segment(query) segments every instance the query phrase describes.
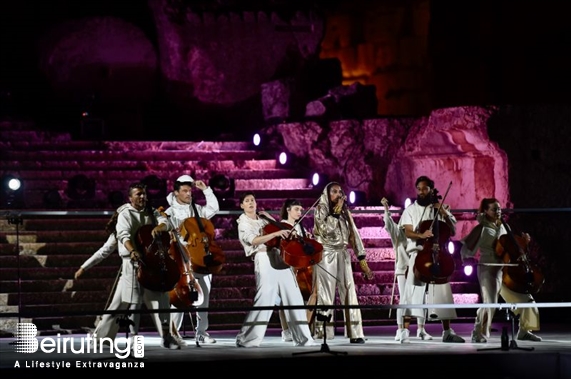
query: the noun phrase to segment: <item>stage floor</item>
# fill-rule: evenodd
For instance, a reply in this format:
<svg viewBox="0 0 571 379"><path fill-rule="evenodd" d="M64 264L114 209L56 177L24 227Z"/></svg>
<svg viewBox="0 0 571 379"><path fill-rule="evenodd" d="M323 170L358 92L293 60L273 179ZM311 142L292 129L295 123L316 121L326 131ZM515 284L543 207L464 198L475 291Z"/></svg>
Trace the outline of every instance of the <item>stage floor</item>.
<svg viewBox="0 0 571 379"><path fill-rule="evenodd" d="M293 347L290 342L282 342L279 330L269 329L261 346L257 348L239 348L234 344L237 330L209 332L218 342L197 346L190 334L185 339L189 345L180 350L168 350L161 347L159 337L152 333L144 333L144 357L140 359L119 359L108 350L98 354L47 353L42 351L27 354L16 351L15 338L0 338L0 374L11 374L3 377L31 377L49 370L38 366L42 363L61 364L68 362L72 368L58 368L57 375L67 377L66 372L78 374L73 368L92 369L103 375L136 375L158 369L168 375L190 369L193 374L226 374L245 375L257 377L295 373L319 377L320 372L356 375L403 375L403 377L420 374L424 377L450 377L483 375L487 378L571 378L571 326L561 324L546 324L538 334L544 339L540 342L517 341L508 351L501 350L500 332L494 332L487 344L470 343L471 324L453 324L454 331L466 339L466 343L443 343L441 339L441 326L437 323L429 323L426 330L435 337L432 341L422 341L416 337L416 325L411 326L411 343L402 344L394 340L396 326L366 327L366 344L350 344L348 339L338 334L324 345L322 340L317 341L315 346ZM61 337L73 337L79 341L85 335L66 335ZM494 324L494 329L501 330L502 324ZM50 338L57 339L55 335L37 338ZM74 346L80 347L81 342L75 342ZM117 368L117 361L122 366L130 366ZM20 368L15 367L17 361Z"/></svg>

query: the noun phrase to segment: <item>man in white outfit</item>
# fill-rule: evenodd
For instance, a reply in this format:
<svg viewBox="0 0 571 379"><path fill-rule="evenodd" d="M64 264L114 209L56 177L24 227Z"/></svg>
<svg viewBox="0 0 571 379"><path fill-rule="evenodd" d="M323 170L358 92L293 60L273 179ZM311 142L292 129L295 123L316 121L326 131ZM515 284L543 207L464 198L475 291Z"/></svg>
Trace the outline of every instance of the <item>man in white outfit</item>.
<svg viewBox="0 0 571 379"><path fill-rule="evenodd" d="M417 194L417 199L403 211L398 227L403 228L407 239L407 252L410 256L409 260L408 275L406 281L404 299L400 298L402 304L453 304L454 301L450 283L446 282L442 284L425 283L418 279L414 273L415 262L421 247L417 246L417 240L424 240L434 237L430 228L420 233L419 228L421 222L434 219L435 208L438 213L437 220L444 221L450 229L450 234L455 235L456 219L449 210L448 205L442 205L433 199L435 193L434 182L426 176L420 176L415 183ZM441 308L430 311L430 317L434 320L441 320L443 331L443 342L461 343L465 342L463 338L457 335L450 326L450 321L457 318L455 308ZM423 308L406 308L403 316L413 316L420 320L426 318L427 309ZM400 341L407 342L409 335L408 328L402 327Z"/></svg>
<svg viewBox="0 0 571 379"><path fill-rule="evenodd" d="M194 181L192 177L188 175L182 175L175 181L172 192L167 196L167 201L170 207L164 212L168 217L169 221L167 225L161 224L159 226L161 230L170 230L174 229L179 230L186 219L196 216L194 209L198 212L198 217L208 219L212 218L219 210L219 203L211 188L200 180ZM195 337L197 342L211 344L217 341L210 336L207 330L209 326L208 311L197 311L197 319ZM203 296L203 300L198 309L203 308L208 308L212 279L212 274L207 271L198 272L195 269L192 274L197 281L201 289ZM187 345L178 332L182 324L184 313L180 312L171 315L174 326L173 334L179 344ZM206 201L206 205L193 204L192 189L195 187L203 191ZM186 247L187 243L183 237L179 235L181 245Z"/></svg>
<svg viewBox="0 0 571 379"><path fill-rule="evenodd" d="M170 304L168 292L157 291L144 288L139 282L137 275L137 263L142 261L145 252L138 251L137 240L138 231L143 226L167 221L157 210L147 206L147 199L146 186L140 182L130 185L128 193L130 204L122 207L118 215L116 229L116 236L118 243L118 250L122 260L122 271L118 288L122 300L115 309L108 308L108 310L116 310L129 309L134 305L138 307L144 302L148 310L167 309ZM181 348L169 331L170 319L170 313L156 312L150 314L162 340L161 346L170 349L177 349ZM119 326L115 321L117 316L105 315L97 327L94 337L100 338L105 337L112 338L116 337ZM158 231L154 227L151 233L153 238L158 236Z"/></svg>

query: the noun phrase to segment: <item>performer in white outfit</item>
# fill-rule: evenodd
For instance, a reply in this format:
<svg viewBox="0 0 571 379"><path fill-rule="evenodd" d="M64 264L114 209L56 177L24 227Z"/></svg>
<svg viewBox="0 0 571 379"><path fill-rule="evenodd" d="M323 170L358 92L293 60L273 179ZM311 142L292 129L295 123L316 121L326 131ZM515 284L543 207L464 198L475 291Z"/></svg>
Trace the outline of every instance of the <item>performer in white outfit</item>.
<svg viewBox="0 0 571 379"><path fill-rule="evenodd" d="M282 223L293 229L292 234L299 237L313 239L313 236L304 227L301 222L303 210L303 206L299 200L290 198L284 201L280 213L280 219ZM310 275L313 269L313 265L309 265L308 267L296 268L292 268L301 291L304 296L304 300L311 297L312 279ZM282 309L280 309L279 315L282 328L282 341L292 341L291 334L288 328L286 318ZM308 321L309 319L310 321L315 311L311 308L307 310ZM310 254L307 258L308 260L314 257L314 254ZM299 276L298 274L302 272L303 270L303 275Z"/></svg>
<svg viewBox="0 0 571 379"><path fill-rule="evenodd" d="M118 216L116 230L116 234L119 245L118 250L123 261L119 287L121 296L121 301L117 308L107 310L117 310L128 309L133 305L139 306L144 302L148 310L168 309L170 305L168 292L154 291L142 287L137 278L136 262L140 262L143 252L137 252L136 240L137 234L141 226L152 224L154 218L159 223L166 223L166 219L159 214L157 210L147 207L147 199L146 186L141 183L135 183L129 187L129 197L130 203L121 209ZM155 313L150 314L161 338L163 347L171 349L180 349L181 347L169 332L170 318L170 313ZM119 327L116 321L118 315L105 315L96 330L98 338L104 337L115 338ZM155 227L152 232L153 237L159 234Z"/></svg>
<svg viewBox="0 0 571 379"><path fill-rule="evenodd" d="M208 219L212 218L219 210L219 203L211 188L207 186L204 182L200 180L194 181L192 177L188 175L181 175L174 183L173 191L167 196L167 200L169 207L164 213L168 216L170 223L159 225L161 231L172 230L173 227L178 230L187 218L195 217L195 213L192 205L193 200L192 195L192 188L195 187L203 191L206 201L206 205L194 204L198 213L198 217ZM216 340L210 336L207 330L209 326L208 311L197 311L197 318L195 338L199 343L216 343ZM200 286L203 296L203 300L198 309L203 308L208 308L212 281L212 274L206 271L202 272L193 271L193 275ZM171 317L176 330L172 331L179 344L187 345L178 332L182 325L184 313L172 313ZM184 247L187 243L180 235L180 242Z"/></svg>
<svg viewBox="0 0 571 379"><path fill-rule="evenodd" d="M255 196L252 192L246 192L240 196L240 206L244 212L237 220L239 239L247 256L253 258L256 280L256 292L253 307L274 306L279 295L284 306L304 305L303 298L293 272L291 268L279 269L272 267L268 253L266 243L275 238L286 238L290 231L285 228L265 235L263 228L274 218L266 212L260 212L261 217L256 213L257 206ZM248 313L236 339L236 346L241 347L257 347L261 345L272 314L271 310L252 310ZM305 309L285 309L284 312L293 341L293 346L316 346L309 329Z"/></svg>
<svg viewBox="0 0 571 379"><path fill-rule="evenodd" d="M342 305L359 305L353 275L351 254L347 247L351 246L360 263L361 268L367 279L372 279L374 275L366 261L366 251L352 217L345 203L346 197L339 183L331 182L325 188L320 197L314 213L314 235L317 241L323 245L323 258L319 264L314 265L313 276L313 283L317 299L317 305L334 305L336 292L336 288L339 293L339 298ZM349 308L344 310L345 336L349 338L351 343L365 343L361 313L360 308ZM325 331L322 322L314 322L313 329L317 338L323 338L325 332L328 339L334 338L334 328L331 319L333 308L320 312L328 319Z"/></svg>
<svg viewBox="0 0 571 379"><path fill-rule="evenodd" d="M422 221L434 220L434 208L438 209L438 219L445 222L450 229L450 234L455 235L456 219L449 210L449 206L433 202L434 188L434 182L426 176L420 176L415 183L417 194L417 199L403 211L398 227L403 228L407 239L407 252L410 256L405 288L405 297L400 299L403 304L453 304L454 301L450 283L446 282L442 284L425 283L419 280L414 273L414 268L419 249L417 245L417 240L421 239L425 240L434 236L430 228L420 233L418 229ZM443 331L443 342L465 342L463 338L457 335L450 326L450 320L458 318L454 308L440 308L430 310L430 320L441 320ZM411 316L419 319L426 318L427 310L423 308L406 308L403 316ZM407 342L409 335L409 329L405 327L401 331L401 342Z"/></svg>
<svg viewBox="0 0 571 379"><path fill-rule="evenodd" d="M74 274L74 278L77 280L87 271L91 268L97 265L113 253L118 250L118 244L116 236L116 225L118 215L127 204L118 208L106 225L105 229L109 234L108 238L102 247L97 250L91 257L86 260ZM112 293L110 294L111 300L105 309L117 309L121 302L122 287L125 281L120 281L121 271L120 267ZM138 334L140 319L140 313L129 313L127 320L130 334L134 335ZM94 333L102 337L109 337L104 335L97 328L103 317L109 318L110 316L115 322L118 317L108 314L96 318L95 325L96 329ZM130 309L137 309L138 307L135 303Z"/></svg>
<svg viewBox="0 0 571 379"><path fill-rule="evenodd" d="M399 227L397 223L393 220L391 216L389 204L387 198L382 198L381 201L385 209L384 216L384 228L389 233L395 255L395 280L397 283L399 295L401 300L398 304L403 304L406 285L406 279L408 271L409 260L409 256L406 250L407 244L407 238L405 234L404 229ZM403 308L396 309L397 332L396 330L395 340L403 343L410 342L408 338L409 336L407 332L410 324L410 316L405 317ZM417 337L423 340L432 340L433 338L425 329L425 317L417 317ZM407 329L405 332L403 329Z"/></svg>
<svg viewBox="0 0 571 379"><path fill-rule="evenodd" d="M464 264L472 264L477 262L477 274L483 303L497 303L500 295L507 303L520 303L535 302L533 296L529 293L519 293L511 290L503 283L503 259L496 252L496 244L499 238L508 233L501 220L502 215L499 201L494 198L483 198L480 204L477 217L478 223L467 236L462 239L462 244L461 254ZM540 330L539 311L537 307L519 308L513 311L514 315L519 315L519 330L517 336L517 340L542 341L540 337L531 332ZM490 334L491 324L496 308L478 308L471 341L477 343L486 343ZM526 232L523 236L528 243L531 238Z"/></svg>

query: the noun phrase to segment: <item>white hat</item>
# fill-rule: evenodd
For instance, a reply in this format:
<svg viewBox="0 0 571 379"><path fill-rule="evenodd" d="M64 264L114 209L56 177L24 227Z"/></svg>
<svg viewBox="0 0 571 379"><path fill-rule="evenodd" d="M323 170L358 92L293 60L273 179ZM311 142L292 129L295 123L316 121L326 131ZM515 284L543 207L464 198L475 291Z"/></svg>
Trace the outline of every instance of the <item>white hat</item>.
<svg viewBox="0 0 571 379"><path fill-rule="evenodd" d="M194 180L191 176L187 175L182 175L175 181L180 182L194 182Z"/></svg>

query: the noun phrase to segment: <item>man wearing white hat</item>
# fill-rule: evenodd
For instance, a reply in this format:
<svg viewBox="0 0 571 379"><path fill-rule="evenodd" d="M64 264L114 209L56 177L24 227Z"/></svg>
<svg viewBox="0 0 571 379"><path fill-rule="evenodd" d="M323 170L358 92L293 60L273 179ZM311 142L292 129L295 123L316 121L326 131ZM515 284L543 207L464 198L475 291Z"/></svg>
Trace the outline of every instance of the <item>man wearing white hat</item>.
<svg viewBox="0 0 571 379"><path fill-rule="evenodd" d="M182 175L175 181L172 192L167 195L167 201L170 207L164 212L168 217L169 225L161 224L156 227L162 230L179 230L186 219L197 216L200 218L211 219L219 210L219 203L211 188L206 185L202 180L195 180L189 175ZM214 343L217 341L209 335L207 331L209 325L208 318L208 312L202 311L197 312L196 341L203 343ZM207 272L201 273L194 271L193 275L200 286L203 296L203 300L200 306L207 309L209 305L209 298L212 280L212 274ZM180 344L187 345L177 332L181 327L184 314L182 313L173 313L171 316L172 322L175 328L172 332L175 337ZM192 196L192 188L195 187L203 191L206 201L206 205L201 205L194 203ZM186 241L179 235L181 244L186 245Z"/></svg>

